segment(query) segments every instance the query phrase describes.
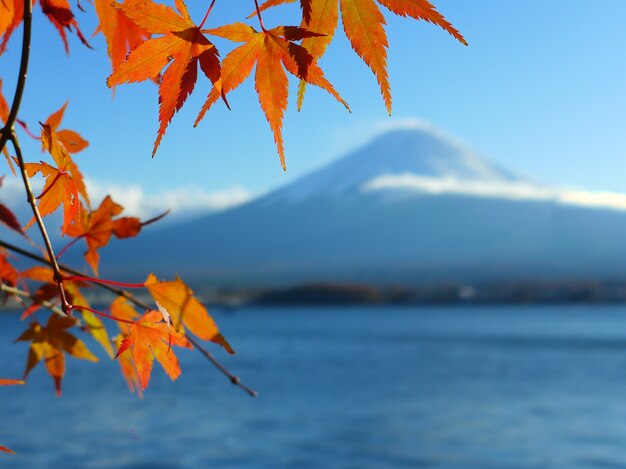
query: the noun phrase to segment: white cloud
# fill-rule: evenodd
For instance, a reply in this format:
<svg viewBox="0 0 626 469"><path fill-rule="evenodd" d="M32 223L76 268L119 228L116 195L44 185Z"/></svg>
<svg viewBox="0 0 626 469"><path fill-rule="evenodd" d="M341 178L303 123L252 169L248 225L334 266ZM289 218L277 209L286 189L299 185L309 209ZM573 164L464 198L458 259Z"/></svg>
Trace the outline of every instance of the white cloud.
<svg viewBox="0 0 626 469"><path fill-rule="evenodd" d="M91 198L97 203L108 194L118 203L125 207L124 214L147 218L171 209L170 219L176 219L185 218L194 215L219 211L247 202L251 199L251 194L245 189L239 186L234 186L228 189L210 192L198 187L185 187L154 193L147 193L140 185L119 185L88 180L87 185Z"/></svg>
<svg viewBox="0 0 626 469"><path fill-rule="evenodd" d="M410 173L404 173L395 175L384 175L373 179L362 186L362 190L367 192L393 189L400 190L415 191L431 195L450 194L475 196L479 197L502 198L514 200L543 200L562 204L618 210L626 210L626 194L588 191L576 189L560 188L553 188L529 182L483 181L467 181L449 177L441 178L426 177Z"/></svg>
<svg viewBox="0 0 626 469"><path fill-rule="evenodd" d="M88 191L94 205L98 206L100 202L108 193L118 203L125 207L124 215L148 218L170 209L171 213L164 221L172 221L193 216L227 209L251 200L251 194L245 189L239 186L234 186L224 190L210 192L197 187L185 187L153 193L147 193L140 185L121 185L91 180L86 180ZM0 201L8 206L18 214L28 218L31 214L26 201L25 192L20 179L8 175L4 180L0 189ZM39 193L42 188L41 181L36 177L32 183L35 194Z"/></svg>

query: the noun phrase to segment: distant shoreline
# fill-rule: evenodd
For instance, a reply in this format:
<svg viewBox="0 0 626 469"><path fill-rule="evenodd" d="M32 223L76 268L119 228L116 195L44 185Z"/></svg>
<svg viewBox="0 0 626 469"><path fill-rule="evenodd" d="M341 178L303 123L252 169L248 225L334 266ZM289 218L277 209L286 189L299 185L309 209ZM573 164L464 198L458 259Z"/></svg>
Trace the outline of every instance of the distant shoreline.
<svg viewBox="0 0 626 469"><path fill-rule="evenodd" d="M478 305L495 304L605 304L626 303L626 281L589 281L514 281L479 285L457 284L444 284L413 286L380 286L364 284L332 283L313 283L286 287L232 290L212 290L200 288L198 292L202 299L210 304L228 307L249 306L290 306L309 305L313 306L372 305Z"/></svg>

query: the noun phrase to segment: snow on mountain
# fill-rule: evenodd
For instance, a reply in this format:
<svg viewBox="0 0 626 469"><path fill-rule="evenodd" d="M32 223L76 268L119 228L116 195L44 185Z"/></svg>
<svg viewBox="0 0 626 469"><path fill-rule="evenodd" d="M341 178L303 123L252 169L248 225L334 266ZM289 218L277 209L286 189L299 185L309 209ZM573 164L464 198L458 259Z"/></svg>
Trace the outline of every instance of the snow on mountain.
<svg viewBox="0 0 626 469"><path fill-rule="evenodd" d="M269 203L279 199L297 201L316 196L329 197L344 197L358 193L365 184L380 176L402 174L414 174L430 178L503 183L521 181L518 177L507 171L489 163L446 135L431 129L418 127L410 129L396 129L379 136L365 146L359 148L337 161L280 189L266 199Z"/></svg>
<svg viewBox="0 0 626 469"><path fill-rule="evenodd" d="M226 285L247 285L290 284L309 281L363 281L381 283L404 283L552 278L593 278L626 277L626 210L606 210L626 207L624 196L561 190L534 183L488 162L449 138L425 128L392 130L335 162L261 198L217 214L143 233L139 238L113 244L103 258L102 275L112 277L141 275L150 270L161 276L180 275Z"/></svg>

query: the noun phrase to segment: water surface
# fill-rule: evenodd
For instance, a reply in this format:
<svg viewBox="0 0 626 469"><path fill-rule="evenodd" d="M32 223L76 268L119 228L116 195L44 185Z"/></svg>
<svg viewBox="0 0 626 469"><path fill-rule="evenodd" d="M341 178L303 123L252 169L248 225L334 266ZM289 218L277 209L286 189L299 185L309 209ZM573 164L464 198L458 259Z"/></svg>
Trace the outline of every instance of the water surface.
<svg viewBox="0 0 626 469"><path fill-rule="evenodd" d="M245 309L229 313L214 311L215 318L239 354L231 359L214 347L215 354L261 394L254 400L231 385L197 352L180 351L183 374L174 384L157 368L143 400L129 393L115 362L109 362L93 343L89 346L103 359L99 365L70 359L61 399L54 397L52 382L41 364L32 373L27 386L0 388L0 442L19 452L16 456L0 456L1 468L202 468L206 467L279 468L378 468L407 467L470 468L626 467L626 306L499 307L453 308L316 308ZM26 360L27 344L10 344L26 326L7 314L0 316L1 376L20 377Z"/></svg>

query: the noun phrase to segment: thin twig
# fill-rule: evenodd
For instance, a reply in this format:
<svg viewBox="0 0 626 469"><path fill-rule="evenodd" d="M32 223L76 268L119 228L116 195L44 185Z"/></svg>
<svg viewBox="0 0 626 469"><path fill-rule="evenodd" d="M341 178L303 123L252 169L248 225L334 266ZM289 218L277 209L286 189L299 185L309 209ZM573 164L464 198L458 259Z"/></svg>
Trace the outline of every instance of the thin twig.
<svg viewBox="0 0 626 469"><path fill-rule="evenodd" d="M85 237L84 235L80 235L80 236L74 238L69 242L59 251L58 252L56 257L57 261L58 261L69 248L77 242Z"/></svg>
<svg viewBox="0 0 626 469"><path fill-rule="evenodd" d="M129 320L113 316L108 314L86 306L78 305L71 305L69 309L75 309L88 311L92 313L106 318L114 321L127 323L132 325L135 323Z"/></svg>
<svg viewBox="0 0 626 469"><path fill-rule="evenodd" d="M21 59L18 80L11 108L3 130L0 135L0 153L3 150L11 136L21 103L24 90L29 62L32 25L32 0L24 0L23 29L23 37Z"/></svg>
<svg viewBox="0 0 626 469"><path fill-rule="evenodd" d="M263 32L267 32L267 31L264 26L262 18L261 13L258 2L258 0L254 0L257 16L259 20L260 26Z"/></svg>
<svg viewBox="0 0 626 469"><path fill-rule="evenodd" d="M217 0L212 0L212 1L208 9L199 26L198 25L198 29L201 29L204 25L210 14L216 1Z"/></svg>
<svg viewBox="0 0 626 469"><path fill-rule="evenodd" d="M231 383L239 387L246 392L252 397L257 397L258 393L241 382L240 378L234 375L227 370L218 360L214 358L212 354L205 349L202 345L191 336L187 336L187 338L206 358L212 362L214 366L220 370L223 374L227 376Z"/></svg>
<svg viewBox="0 0 626 469"><path fill-rule="evenodd" d="M129 283L92 277L83 275L73 275L69 276L64 276L62 280L69 281L80 281L98 284L104 284L114 286L130 288L134 289L145 288L145 284L141 283Z"/></svg>
<svg viewBox="0 0 626 469"><path fill-rule="evenodd" d="M241 382L240 378L230 372L209 352L198 342L190 336L187 337L198 350L203 355L221 372L228 378L231 383L237 386L254 398L259 394ZM125 298L136 306L143 309L153 309L150 306L138 299L130 293L115 287L105 284L98 283L97 286L112 293ZM0 239L0 246L38 262L49 265L51 263L43 257L25 250ZM82 276L81 272L60 263L59 266L63 271L77 275Z"/></svg>

